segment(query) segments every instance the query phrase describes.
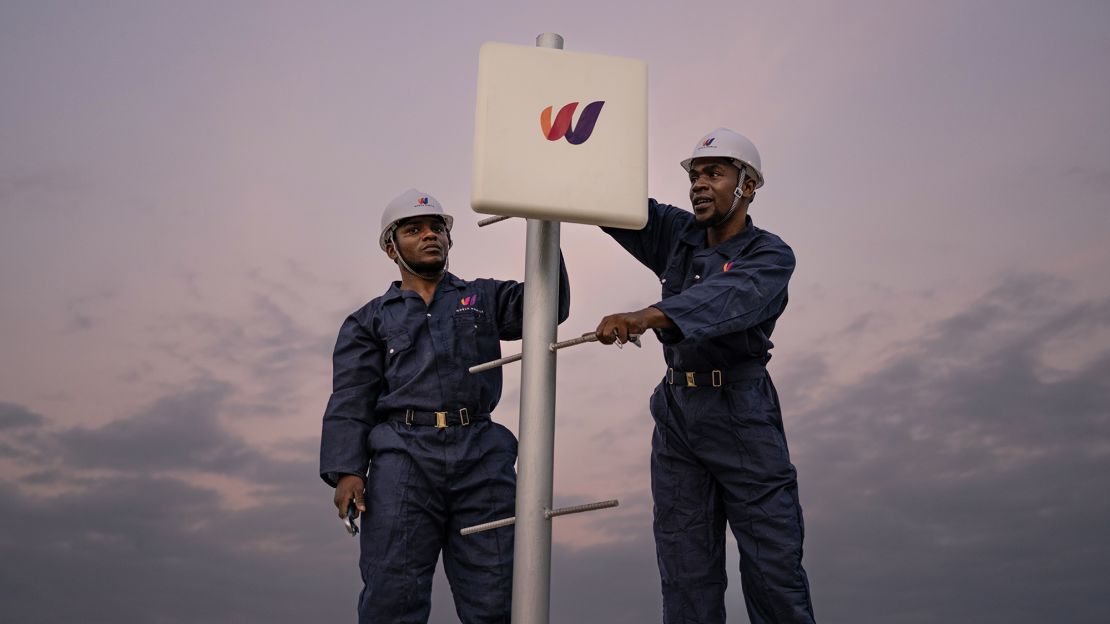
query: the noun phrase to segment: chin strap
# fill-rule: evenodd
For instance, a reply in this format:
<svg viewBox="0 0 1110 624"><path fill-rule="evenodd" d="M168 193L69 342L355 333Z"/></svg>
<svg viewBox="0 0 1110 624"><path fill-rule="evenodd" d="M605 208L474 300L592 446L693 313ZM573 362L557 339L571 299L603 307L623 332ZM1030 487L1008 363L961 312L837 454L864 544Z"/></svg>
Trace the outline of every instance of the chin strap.
<svg viewBox="0 0 1110 624"><path fill-rule="evenodd" d="M738 183L734 191L734 199L729 210L719 222L722 223L728 221L739 205L743 197L742 187L745 180L745 176L746 172L745 168L741 167L738 179Z"/></svg>

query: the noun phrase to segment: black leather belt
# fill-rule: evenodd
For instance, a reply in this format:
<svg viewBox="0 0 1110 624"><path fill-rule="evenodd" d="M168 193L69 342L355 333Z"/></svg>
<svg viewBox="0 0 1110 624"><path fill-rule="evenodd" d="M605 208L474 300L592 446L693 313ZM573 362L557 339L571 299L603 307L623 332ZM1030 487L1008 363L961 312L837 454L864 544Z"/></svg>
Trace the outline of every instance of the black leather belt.
<svg viewBox="0 0 1110 624"><path fill-rule="evenodd" d="M447 411L419 411L411 409L390 413L388 419L403 422L407 425L432 426L439 428L445 428L451 426L467 426L474 422L489 419L491 414L472 414L466 407L457 410Z"/></svg>
<svg viewBox="0 0 1110 624"><path fill-rule="evenodd" d="M763 377L766 373L765 363L760 362L754 362L742 366L725 369L716 369L704 372L688 371L680 371L669 367L666 379L668 384L685 387L719 387L725 384L747 379L757 379Z"/></svg>

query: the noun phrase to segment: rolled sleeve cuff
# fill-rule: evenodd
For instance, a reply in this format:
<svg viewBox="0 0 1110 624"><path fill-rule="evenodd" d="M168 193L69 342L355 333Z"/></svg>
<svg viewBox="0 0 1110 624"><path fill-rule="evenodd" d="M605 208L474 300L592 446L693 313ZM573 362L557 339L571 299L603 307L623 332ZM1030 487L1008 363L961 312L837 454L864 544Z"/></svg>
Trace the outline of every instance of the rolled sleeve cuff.
<svg viewBox="0 0 1110 624"><path fill-rule="evenodd" d="M681 311L672 306L668 305L667 301L663 300L656 303L651 306L661 311L671 322L675 324L675 327L666 329L656 329L655 332L660 343L670 345L680 342L685 339L694 328L688 326L677 318Z"/></svg>
<svg viewBox="0 0 1110 624"><path fill-rule="evenodd" d="M360 474L349 472L339 472L333 471L331 472L321 473L321 477L326 483L334 488L337 486L339 480L343 477L349 475L357 476L361 478L365 481L366 477L365 473Z"/></svg>

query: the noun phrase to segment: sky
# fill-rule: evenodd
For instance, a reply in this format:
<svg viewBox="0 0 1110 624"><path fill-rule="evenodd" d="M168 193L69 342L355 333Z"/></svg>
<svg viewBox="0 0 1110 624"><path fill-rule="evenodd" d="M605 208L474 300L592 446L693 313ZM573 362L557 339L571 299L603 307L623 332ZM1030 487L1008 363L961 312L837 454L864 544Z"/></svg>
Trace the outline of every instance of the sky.
<svg viewBox="0 0 1110 624"><path fill-rule="evenodd" d="M845 2L323 2L2 2L0 8L0 618L6 622L296 622L353 620L358 590L357 547L335 518L330 489L316 475L321 415L330 391L331 352L342 318L386 289L398 274L375 244L381 209L409 186L431 192L456 216L451 270L462 277L524 278L524 224L519 218L481 229L468 205L478 48L488 40L531 46L542 31L560 33L571 50L643 59L649 70L649 192L657 199L688 208L686 178L678 164L708 130L724 125L746 134L761 150L766 181L750 211L755 223L787 240L798 257L787 310L776 328L770 369L780 394L807 527L804 559L818 621L868 623L1110 621L1110 270L1110 4L1101 1ZM659 582L651 533L648 396L664 371L659 344L648 336L642 350L581 346L559 356L555 468L555 505L619 498L621 507L555 520L551 622L659 622ZM589 331L607 313L639 309L658 300L658 281L595 227L564 224L561 237L574 294L562 337ZM508 368L496 420L518 430L519 368ZM735 551L730 538L729 622L745 622ZM433 624L455 622L448 585L440 572L433 591Z"/></svg>

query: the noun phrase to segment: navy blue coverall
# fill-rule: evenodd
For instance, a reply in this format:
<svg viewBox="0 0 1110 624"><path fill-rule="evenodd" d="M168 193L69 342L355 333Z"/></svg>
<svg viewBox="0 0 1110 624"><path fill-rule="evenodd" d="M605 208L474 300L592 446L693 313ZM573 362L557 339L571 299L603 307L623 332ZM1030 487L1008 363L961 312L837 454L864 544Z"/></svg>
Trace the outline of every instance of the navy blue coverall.
<svg viewBox="0 0 1110 624"><path fill-rule="evenodd" d="M511 608L513 529L509 527L460 537L459 529L514 515L516 439L507 428L489 419L502 394L502 374L499 368L472 376L468 367L501 357L499 340L521 339L523 283L482 279L467 282L447 272L438 285L429 306L416 291L401 291L399 282L344 320L334 350L334 388L323 419L320 472L323 479L334 487L343 474L366 476L366 512L362 517L360 568L364 585L359 601L359 622L379 624L427 623L433 574L441 549L458 616L463 624L509 623ZM561 262L559 321L565 320L569 311L569 284ZM448 427L406 423L439 411L448 411Z"/></svg>
<svg viewBox="0 0 1110 624"><path fill-rule="evenodd" d="M803 525L795 469L789 459L777 393L765 367L772 345L770 335L787 302L787 286L795 265L793 251L778 237L754 226L749 216L744 231L712 248L708 246L706 229L697 225L691 212L650 200L648 225L638 231L602 228L660 279L663 299L654 305L676 325L675 329L657 330L669 371L650 398L650 409L655 421L651 459L654 529L662 587L665 623L725 623L724 593L727 583L724 552L726 520L739 544L742 589L751 623L814 622L807 578L802 566Z"/></svg>

